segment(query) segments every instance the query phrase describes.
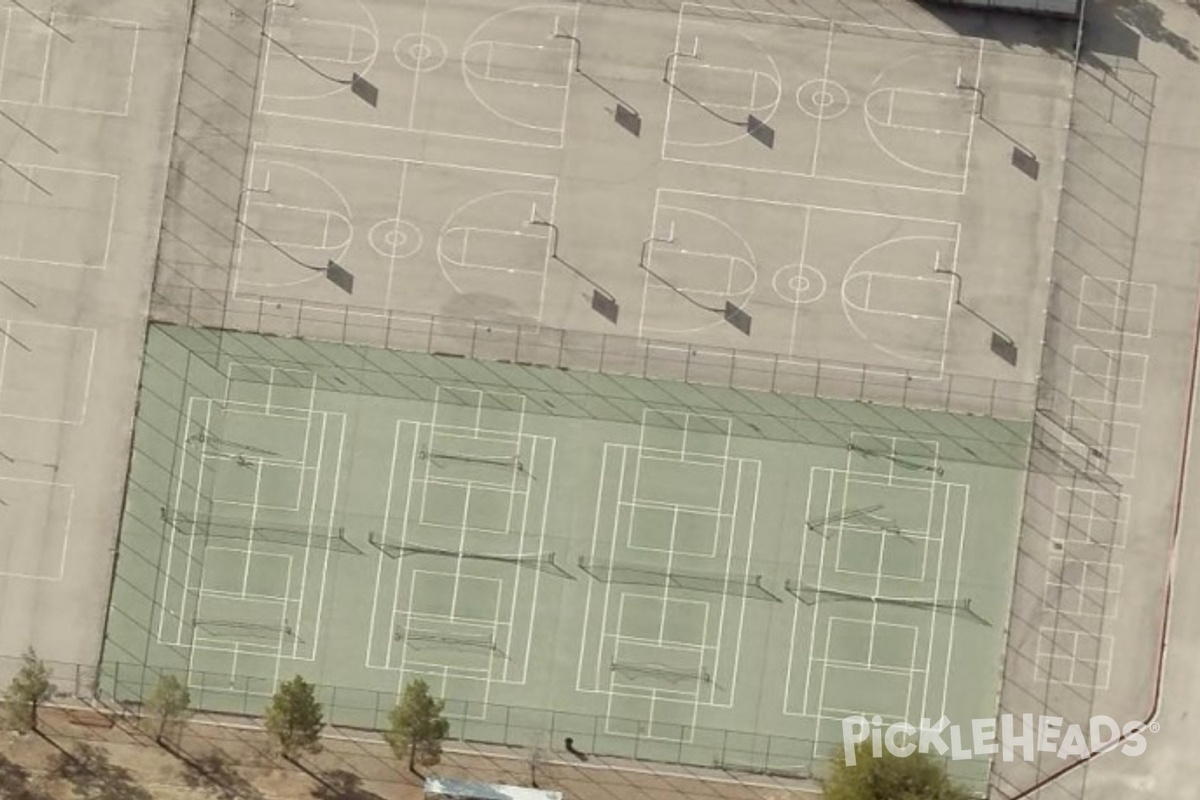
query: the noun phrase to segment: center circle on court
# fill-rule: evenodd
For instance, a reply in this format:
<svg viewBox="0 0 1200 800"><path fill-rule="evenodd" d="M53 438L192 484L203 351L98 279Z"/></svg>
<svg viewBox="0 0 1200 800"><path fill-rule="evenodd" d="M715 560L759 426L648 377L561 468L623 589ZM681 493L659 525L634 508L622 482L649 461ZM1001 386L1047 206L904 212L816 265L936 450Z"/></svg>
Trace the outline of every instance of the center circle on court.
<svg viewBox="0 0 1200 800"><path fill-rule="evenodd" d="M775 273L772 283L774 290L781 298L790 303L801 304L814 302L822 297L826 290L826 281L822 273L814 267L807 265L790 264L781 268Z"/></svg>
<svg viewBox="0 0 1200 800"><path fill-rule="evenodd" d="M821 78L807 81L798 88L796 98L798 107L806 114L821 119L833 118L845 113L849 106L849 95L846 89L837 82Z"/></svg>
<svg viewBox="0 0 1200 800"><path fill-rule="evenodd" d="M423 238L419 229L407 221L395 219L389 219L378 222L371 228L368 238L373 249L381 255L388 258L405 258L417 252L422 246Z"/></svg>
<svg viewBox="0 0 1200 800"><path fill-rule="evenodd" d="M394 44L393 51L396 60L402 67L417 72L433 70L440 66L447 60L447 49L445 43L438 37L428 34L417 33L404 36L398 39Z"/></svg>

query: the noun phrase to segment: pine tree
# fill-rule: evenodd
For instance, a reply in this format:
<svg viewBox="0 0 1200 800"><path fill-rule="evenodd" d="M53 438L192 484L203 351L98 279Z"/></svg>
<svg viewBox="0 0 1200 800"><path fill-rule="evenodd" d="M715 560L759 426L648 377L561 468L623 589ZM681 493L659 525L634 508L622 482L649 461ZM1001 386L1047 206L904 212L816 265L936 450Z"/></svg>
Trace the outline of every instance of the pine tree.
<svg viewBox="0 0 1200 800"><path fill-rule="evenodd" d="M265 728L275 736L280 746L280 751L284 758L291 760L301 751L315 752L320 749L320 734L324 727L322 706L315 698L314 687L298 675L291 680L280 685L265 713Z"/></svg>
<svg viewBox="0 0 1200 800"><path fill-rule="evenodd" d="M14 726L20 731L37 731L38 707L51 698L56 690L50 679L50 672L31 646L23 656L23 664L4 693L4 706Z"/></svg>
<svg viewBox="0 0 1200 800"><path fill-rule="evenodd" d="M969 800L969 792L951 781L947 774L943 763L927 754L916 752L906 757L896 756L885 750L880 757L873 757L871 742L862 742L856 748L855 765L849 766L839 759L835 759L832 772L824 787L824 800Z"/></svg>
<svg viewBox="0 0 1200 800"><path fill-rule="evenodd" d="M183 719L187 714L190 704L190 695L186 686L182 684L175 675L165 674L160 676L153 692L146 702L146 708L152 712L158 720L155 737L157 743L162 744L165 730L171 722Z"/></svg>
<svg viewBox="0 0 1200 800"><path fill-rule="evenodd" d="M407 756L409 769L417 775L416 764L434 767L440 760L442 750L441 743L449 733L449 722L441 716L444 706L444 700L433 698L425 681L418 677L406 685L399 701L390 714L390 728L384 735L398 760Z"/></svg>

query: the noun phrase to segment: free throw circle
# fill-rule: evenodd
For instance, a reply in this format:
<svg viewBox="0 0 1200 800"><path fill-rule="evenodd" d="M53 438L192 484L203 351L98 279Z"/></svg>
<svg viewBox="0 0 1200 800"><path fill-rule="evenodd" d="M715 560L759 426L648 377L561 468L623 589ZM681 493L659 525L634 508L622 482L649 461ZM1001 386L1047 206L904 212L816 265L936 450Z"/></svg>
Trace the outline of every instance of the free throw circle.
<svg viewBox="0 0 1200 800"><path fill-rule="evenodd" d="M774 290L786 302L794 304L802 304L814 302L822 297L826 290L826 281L822 273L812 266L791 264L780 268L775 274L772 282Z"/></svg>
<svg viewBox="0 0 1200 800"><path fill-rule="evenodd" d="M826 79L813 79L801 85L797 91L796 99L799 107L803 112L817 118L826 119L839 116L847 110L850 104L848 91L837 82Z"/></svg>
<svg viewBox="0 0 1200 800"><path fill-rule="evenodd" d="M378 222L371 228L368 238L373 249L381 255L388 258L405 258L417 252L422 246L423 238L419 229L409 222L396 219L389 219Z"/></svg>
<svg viewBox="0 0 1200 800"><path fill-rule="evenodd" d="M445 43L438 37L428 34L409 34L398 39L394 44L393 53L398 63L405 68L416 72L429 71L437 68L445 62L447 55L447 49Z"/></svg>

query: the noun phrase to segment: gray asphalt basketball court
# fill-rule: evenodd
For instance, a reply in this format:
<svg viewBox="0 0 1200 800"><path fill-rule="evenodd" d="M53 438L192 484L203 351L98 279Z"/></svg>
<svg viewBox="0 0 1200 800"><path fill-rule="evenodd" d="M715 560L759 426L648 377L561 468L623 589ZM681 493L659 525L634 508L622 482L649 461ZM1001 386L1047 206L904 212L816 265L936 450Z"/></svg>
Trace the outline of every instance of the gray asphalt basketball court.
<svg viewBox="0 0 1200 800"><path fill-rule="evenodd" d="M1045 51L959 35L920 8L725 6L684 2L668 11L571 3L343 3L297 0L269 7L231 291L250 309L259 298L350 306L353 310L447 316L631 335L800 358L841 361L937 377L958 373L1025 381L1034 375L1052 230L1048 209L1056 202L1070 89L1070 63ZM353 276L353 285L327 279L330 260Z"/></svg>

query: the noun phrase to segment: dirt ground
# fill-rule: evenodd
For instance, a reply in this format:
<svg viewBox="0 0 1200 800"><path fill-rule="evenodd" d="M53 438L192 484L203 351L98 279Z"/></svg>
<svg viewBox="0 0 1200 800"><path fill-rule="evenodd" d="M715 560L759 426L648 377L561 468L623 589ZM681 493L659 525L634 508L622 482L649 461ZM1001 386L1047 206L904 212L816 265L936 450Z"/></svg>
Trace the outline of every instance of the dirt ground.
<svg viewBox="0 0 1200 800"><path fill-rule="evenodd" d="M20 735L9 732L0 733L0 798L7 800L64 800L81 797L96 800L267 800L271 798L313 798L317 800L421 800L421 780L407 771L380 741L327 729L322 752L291 764L272 754L266 735L252 727L193 720L167 733L167 745L156 745L151 725L135 718L116 718L88 709L53 708L42 711L38 733ZM527 786L535 776L539 788L559 790L574 800L683 800L687 798L745 800L815 800L817 793L778 779L713 772L657 771L643 764L609 762L598 759L569 762L548 753L532 775L527 754L498 749L450 746L435 771L437 775Z"/></svg>

